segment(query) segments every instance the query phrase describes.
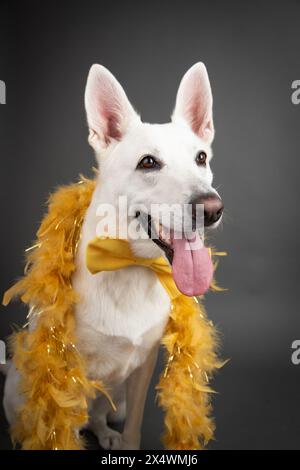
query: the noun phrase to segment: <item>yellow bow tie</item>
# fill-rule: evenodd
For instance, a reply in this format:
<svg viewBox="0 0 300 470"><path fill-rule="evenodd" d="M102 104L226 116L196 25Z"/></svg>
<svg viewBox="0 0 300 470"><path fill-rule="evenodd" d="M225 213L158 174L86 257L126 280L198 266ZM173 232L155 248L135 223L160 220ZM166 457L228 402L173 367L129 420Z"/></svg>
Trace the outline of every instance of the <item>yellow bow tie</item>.
<svg viewBox="0 0 300 470"><path fill-rule="evenodd" d="M156 273L159 280L167 292L171 300L173 300L182 294L180 292L177 288L173 279L172 272L170 266L164 257L154 258L145 258L135 257L132 252L128 241L120 239L102 238L95 237L88 245L86 251L86 264L89 271L94 274L104 271L111 271L135 265L147 267Z"/></svg>

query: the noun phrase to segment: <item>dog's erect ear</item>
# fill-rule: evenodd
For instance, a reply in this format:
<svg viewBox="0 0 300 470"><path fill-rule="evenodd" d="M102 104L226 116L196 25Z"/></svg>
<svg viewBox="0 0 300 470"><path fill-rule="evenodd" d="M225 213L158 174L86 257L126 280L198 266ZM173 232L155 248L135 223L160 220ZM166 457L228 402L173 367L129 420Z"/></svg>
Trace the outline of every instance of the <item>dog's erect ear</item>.
<svg viewBox="0 0 300 470"><path fill-rule="evenodd" d="M181 81L177 95L175 109L172 118L173 121L184 120L199 137L210 144L212 142L214 135L214 131L212 113L212 104L213 102L210 84L206 68L204 64L200 62L195 64L186 72Z"/></svg>
<svg viewBox="0 0 300 470"><path fill-rule="evenodd" d="M96 143L95 141L103 147L108 146L112 140L121 140L132 120L139 118L130 103L122 87L112 74L104 67L95 63L91 68L88 76L85 94L85 104L90 135L89 140L92 145Z"/></svg>

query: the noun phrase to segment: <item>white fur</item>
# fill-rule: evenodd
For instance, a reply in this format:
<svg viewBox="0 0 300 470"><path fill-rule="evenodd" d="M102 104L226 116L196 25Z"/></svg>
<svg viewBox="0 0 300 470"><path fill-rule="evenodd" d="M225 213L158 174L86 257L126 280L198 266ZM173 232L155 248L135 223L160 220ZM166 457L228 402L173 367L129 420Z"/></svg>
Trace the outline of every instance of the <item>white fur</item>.
<svg viewBox="0 0 300 470"><path fill-rule="evenodd" d="M100 203L109 203L117 207L119 195L127 195L128 205L135 207L142 204L150 210L150 205L154 203L181 204L188 203L195 194L212 192L212 174L209 163L212 154L210 146L214 135L212 120L212 95L205 66L198 62L187 72L180 85L171 123L163 124L144 124L129 102L121 86L108 70L99 65L94 65L90 71L86 89L85 100L89 130L89 141L95 151L100 170L96 187L83 224L81 241L77 256L77 270L73 280L73 285L80 295L81 300L76 310L78 348L87 359L89 376L101 380L109 387L124 416L126 400L127 413L123 434L119 434L109 428L107 422L112 416L107 400L101 397L91 405L91 417L89 425L97 435L102 446L109 448L139 448L140 428L147 389L155 362L156 352L167 321L170 307L169 297L153 272L143 267L131 267L113 272L107 272L90 275L85 263L85 252L88 242L96 236L97 217L96 212ZM136 255L143 257L161 256L162 252L151 240L131 240L131 246ZM151 154L163 161L164 166L160 171L144 173L136 170L137 164L144 154ZM195 157L200 149L209 155L206 167L196 166ZM10 410L9 397L12 393L11 388L6 395L6 409ZM12 421L10 412L8 418Z"/></svg>

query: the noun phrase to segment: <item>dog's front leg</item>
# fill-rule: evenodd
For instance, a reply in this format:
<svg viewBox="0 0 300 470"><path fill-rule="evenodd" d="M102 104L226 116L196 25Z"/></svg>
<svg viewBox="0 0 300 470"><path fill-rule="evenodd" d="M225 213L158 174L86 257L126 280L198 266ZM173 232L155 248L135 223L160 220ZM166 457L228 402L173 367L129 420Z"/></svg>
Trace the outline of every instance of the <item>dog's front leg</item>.
<svg viewBox="0 0 300 470"><path fill-rule="evenodd" d="M126 411L127 409L126 418L122 439L122 444L121 448L129 450L138 449L140 448L141 428L145 403L148 389L153 372L156 363L159 346L155 346L151 351L146 361L129 376L126 382Z"/></svg>

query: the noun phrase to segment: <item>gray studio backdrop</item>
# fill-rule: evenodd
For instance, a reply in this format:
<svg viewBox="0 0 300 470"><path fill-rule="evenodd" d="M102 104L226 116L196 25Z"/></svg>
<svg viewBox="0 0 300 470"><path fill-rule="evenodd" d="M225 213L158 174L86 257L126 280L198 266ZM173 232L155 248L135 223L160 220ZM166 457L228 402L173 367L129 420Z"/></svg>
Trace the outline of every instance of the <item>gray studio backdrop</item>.
<svg viewBox="0 0 300 470"><path fill-rule="evenodd" d="M216 185L225 202L226 212L223 225L213 241L219 249L228 251L228 257L220 261L218 281L230 290L222 294L207 294L206 305L210 318L217 324L222 336L224 358L232 359L217 376L213 387L219 392L214 399L217 426L216 441L209 447L216 449L251 449L300 448L300 367L291 363L291 343L300 337L299 301L299 137L300 105L291 103L292 82L300 78L300 1L275 2L259 1L248 2L185 0L138 2L127 0L122 1L30 1L0 3L0 79L6 83L6 104L0 104L1 204L1 291L5 290L23 270L24 248L30 245L42 216L47 195L57 185L74 181L80 172L90 176L94 160L87 143L83 96L87 73L91 64L98 62L109 68L118 77L144 121L163 122L168 121L181 75L195 62L201 60L206 63L212 81L216 134L213 165ZM159 365L146 406L143 430L143 448L160 449L159 435L162 429L162 414L154 402L154 384L160 369ZM1 340L11 332L11 324L24 322L25 310L20 304L0 309ZM2 450L10 447L5 421L2 416L0 435Z"/></svg>

